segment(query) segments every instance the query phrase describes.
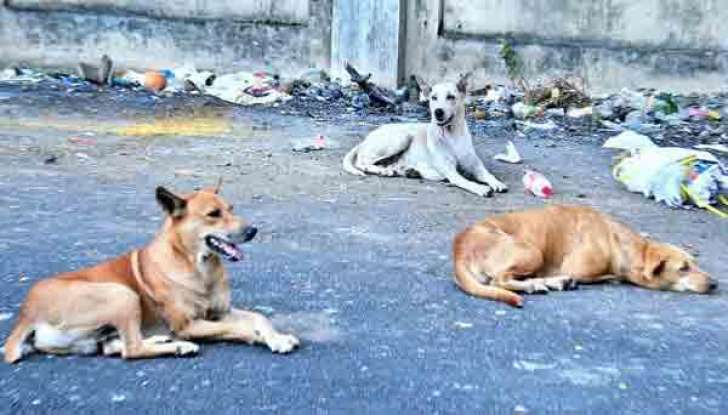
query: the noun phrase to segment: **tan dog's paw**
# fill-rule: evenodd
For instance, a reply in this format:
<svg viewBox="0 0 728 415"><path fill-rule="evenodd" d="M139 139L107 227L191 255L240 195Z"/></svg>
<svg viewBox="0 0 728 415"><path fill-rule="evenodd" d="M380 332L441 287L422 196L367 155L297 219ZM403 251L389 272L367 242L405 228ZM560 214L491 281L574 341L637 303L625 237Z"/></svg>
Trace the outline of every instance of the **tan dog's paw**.
<svg viewBox="0 0 728 415"><path fill-rule="evenodd" d="M578 288L578 283L574 278L570 277L556 277L552 278L548 278L544 281L549 289L554 290L561 291L574 290Z"/></svg>
<svg viewBox="0 0 728 415"><path fill-rule="evenodd" d="M199 346L195 343L184 341L176 341L171 344L176 345L176 355L181 357L184 356L196 355L199 351Z"/></svg>
<svg viewBox="0 0 728 415"><path fill-rule="evenodd" d="M273 353L279 353L283 354L291 352L295 348L300 344L299 340L295 336L286 334L274 334L266 343L267 345Z"/></svg>
<svg viewBox="0 0 728 415"><path fill-rule="evenodd" d="M550 291L548 286L544 282L538 281L532 281L527 290L528 294L546 294Z"/></svg>

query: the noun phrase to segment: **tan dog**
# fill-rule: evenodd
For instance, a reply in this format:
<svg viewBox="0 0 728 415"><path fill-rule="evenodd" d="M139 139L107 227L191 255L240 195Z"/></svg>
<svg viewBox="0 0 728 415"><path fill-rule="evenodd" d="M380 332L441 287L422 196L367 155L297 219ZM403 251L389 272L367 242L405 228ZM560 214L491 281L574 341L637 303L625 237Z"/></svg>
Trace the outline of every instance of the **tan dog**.
<svg viewBox="0 0 728 415"><path fill-rule="evenodd" d="M157 188L156 198L168 215L159 234L145 247L87 269L64 273L38 282L31 289L21 309L15 326L5 344L5 362L12 363L22 358L24 349L30 348L49 353L66 354L95 354L100 348L104 355L120 354L126 359L195 354L199 347L194 343L177 339L223 340L265 344L274 352L287 353L300 343L294 336L278 333L263 315L231 308L228 282L221 258L233 261L242 259L243 253L236 244L251 240L258 230L232 214L232 207L217 195L219 189L202 190L183 196L176 195L161 187ZM164 334L145 338L144 333L173 333L175 339Z"/></svg>
<svg viewBox="0 0 728 415"><path fill-rule="evenodd" d="M406 176L435 181L444 181L480 196L490 196L494 192L506 192L508 187L489 172L475 151L465 116L465 102L467 83L465 76L457 83L443 82L430 88L424 84L422 94L428 100L431 113L430 123L404 123L383 125L373 131L344 157L342 164L344 170L354 175Z"/></svg>
<svg viewBox="0 0 728 415"><path fill-rule="evenodd" d="M462 232L455 238L453 250L455 282L465 292L474 296L498 300L517 307L522 305L523 299L514 292L537 293L574 288L577 283L594 283L609 280L620 280L651 289L707 293L718 286L707 274L700 270L692 256L677 247L644 238L629 228L606 215L588 207L568 206L552 206L501 215L485 219Z"/></svg>

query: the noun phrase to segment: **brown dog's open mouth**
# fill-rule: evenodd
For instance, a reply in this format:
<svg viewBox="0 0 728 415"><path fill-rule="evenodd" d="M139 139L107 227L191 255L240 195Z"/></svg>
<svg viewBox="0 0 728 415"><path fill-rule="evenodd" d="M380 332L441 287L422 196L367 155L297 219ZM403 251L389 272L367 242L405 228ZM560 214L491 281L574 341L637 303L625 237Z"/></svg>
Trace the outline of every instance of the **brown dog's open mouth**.
<svg viewBox="0 0 728 415"><path fill-rule="evenodd" d="M209 235L205 237L205 243L210 250L229 261L236 262L243 259L243 253L241 249L239 249L237 245L230 241L214 235Z"/></svg>

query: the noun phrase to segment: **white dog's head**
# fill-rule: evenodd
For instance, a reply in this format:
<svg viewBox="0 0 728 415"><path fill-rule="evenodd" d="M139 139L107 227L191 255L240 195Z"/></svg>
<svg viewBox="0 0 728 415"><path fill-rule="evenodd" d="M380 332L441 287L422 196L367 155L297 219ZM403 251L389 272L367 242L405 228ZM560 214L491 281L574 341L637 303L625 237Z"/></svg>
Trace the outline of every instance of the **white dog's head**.
<svg viewBox="0 0 728 415"><path fill-rule="evenodd" d="M442 127L452 124L454 120L464 117L464 102L467 90L467 79L468 75L466 73L457 83L451 82L444 82L436 84L432 87L419 80L421 91L421 100L428 100L432 122Z"/></svg>

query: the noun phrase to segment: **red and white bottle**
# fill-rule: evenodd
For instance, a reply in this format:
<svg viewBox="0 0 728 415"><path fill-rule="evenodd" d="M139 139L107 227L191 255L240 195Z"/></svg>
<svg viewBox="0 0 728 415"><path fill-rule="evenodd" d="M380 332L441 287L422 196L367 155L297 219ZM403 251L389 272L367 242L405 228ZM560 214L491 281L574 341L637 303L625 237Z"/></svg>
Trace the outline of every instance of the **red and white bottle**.
<svg viewBox="0 0 728 415"><path fill-rule="evenodd" d="M531 170L526 170L522 179L523 184L527 191L528 191L534 195L543 198L550 198L554 194L553 187L547 178L541 173Z"/></svg>

